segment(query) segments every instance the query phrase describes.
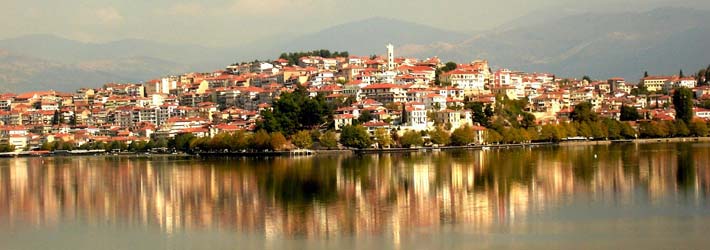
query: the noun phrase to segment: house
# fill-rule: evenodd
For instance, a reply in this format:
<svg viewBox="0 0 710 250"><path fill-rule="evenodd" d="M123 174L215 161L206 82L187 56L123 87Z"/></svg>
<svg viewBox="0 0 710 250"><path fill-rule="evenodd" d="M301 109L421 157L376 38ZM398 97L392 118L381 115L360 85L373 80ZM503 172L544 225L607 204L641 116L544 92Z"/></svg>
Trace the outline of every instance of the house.
<svg viewBox="0 0 710 250"><path fill-rule="evenodd" d="M362 89L362 91L366 98L375 100L381 103L406 102L407 97L404 85L400 85L385 83L380 84L372 84L367 86Z"/></svg>
<svg viewBox="0 0 710 250"><path fill-rule="evenodd" d="M641 86L645 87L649 92L655 92L662 91L666 82L673 78L674 77L666 76L647 76L649 77L644 77L641 81Z"/></svg>
<svg viewBox="0 0 710 250"><path fill-rule="evenodd" d="M424 103L414 102L409 102L411 103L406 103L401 117L401 124L406 127L413 130L419 131L423 130L427 130L428 126L428 120L427 111Z"/></svg>
<svg viewBox="0 0 710 250"><path fill-rule="evenodd" d="M355 116L351 114L336 114L334 115L333 116L334 124L334 128L337 132L338 131L343 127L352 125L355 118Z"/></svg>
<svg viewBox="0 0 710 250"><path fill-rule="evenodd" d="M443 110L447 108L446 103L446 97L445 97L441 95L432 93L425 96L423 97L426 109Z"/></svg>
<svg viewBox="0 0 710 250"><path fill-rule="evenodd" d="M694 116L705 120L710 120L710 110L696 107L697 108L693 108Z"/></svg>
<svg viewBox="0 0 710 250"><path fill-rule="evenodd" d="M447 109L436 112L435 119L435 123L446 124L451 124L451 131L452 131L462 126L467 125L473 125L472 114L470 110L456 110Z"/></svg>

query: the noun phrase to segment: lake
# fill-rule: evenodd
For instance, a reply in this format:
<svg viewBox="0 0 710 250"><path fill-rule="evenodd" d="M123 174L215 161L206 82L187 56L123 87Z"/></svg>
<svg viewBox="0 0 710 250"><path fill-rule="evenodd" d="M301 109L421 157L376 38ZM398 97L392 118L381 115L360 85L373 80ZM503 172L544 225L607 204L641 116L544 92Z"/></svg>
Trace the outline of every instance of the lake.
<svg viewBox="0 0 710 250"><path fill-rule="evenodd" d="M371 155L328 155L305 157L206 159L163 156L141 157L69 157L0 159L0 249L567 249L707 249L710 236L710 143L675 143L641 144L628 143L605 146L551 146L527 148Z"/></svg>

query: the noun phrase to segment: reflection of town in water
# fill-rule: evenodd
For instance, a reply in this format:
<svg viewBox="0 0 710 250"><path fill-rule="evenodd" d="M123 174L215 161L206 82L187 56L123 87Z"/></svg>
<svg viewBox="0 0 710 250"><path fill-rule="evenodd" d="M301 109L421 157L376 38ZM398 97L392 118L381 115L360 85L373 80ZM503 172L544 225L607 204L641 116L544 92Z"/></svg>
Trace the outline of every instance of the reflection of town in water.
<svg viewBox="0 0 710 250"><path fill-rule="evenodd" d="M710 147L706 144L667 144L639 145L630 144L618 146L574 147L423 153L396 155L333 156L296 158L196 160L169 158L45 158L1 159L0 176L0 222L49 226L66 221L82 221L86 223L103 223L161 228L165 233L205 228L263 234L267 237L295 237L322 238L334 236L379 234L390 235L396 241L401 234L418 227L436 228L447 225L465 224L483 230L492 226L524 221L525 217L564 205L572 197L583 197L622 205L627 201L641 197L650 201L676 196L702 203L708 199L710 188Z"/></svg>

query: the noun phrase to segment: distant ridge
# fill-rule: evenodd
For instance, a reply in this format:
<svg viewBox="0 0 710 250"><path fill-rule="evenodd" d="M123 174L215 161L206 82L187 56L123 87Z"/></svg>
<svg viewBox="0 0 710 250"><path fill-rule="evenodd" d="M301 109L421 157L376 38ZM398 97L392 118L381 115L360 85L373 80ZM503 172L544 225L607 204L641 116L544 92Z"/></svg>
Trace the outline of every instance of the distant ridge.
<svg viewBox="0 0 710 250"><path fill-rule="evenodd" d="M438 56L444 60L465 62L485 57L495 69L501 67L532 72L550 72L562 77L580 77L587 75L598 79L619 76L635 83L645 70L653 74L674 74L683 68L688 75L707 65L710 52L710 11L681 8L661 8L643 12L593 13L550 10L540 13L546 17L525 16L510 22L504 26L472 35L389 18L376 17L336 25L306 35L283 35L232 48L211 48L198 45L166 44L138 39L127 39L104 43L84 43L52 35L40 34L0 40L0 70L0 91L18 91L49 88L69 91L79 86L86 87L99 86L106 82L141 81L166 75L194 71L211 71L237 61L250 61L256 59L274 59L279 53L323 49L334 51L349 51L351 55L384 54L384 44L394 43L396 56L414 56L422 58Z"/></svg>

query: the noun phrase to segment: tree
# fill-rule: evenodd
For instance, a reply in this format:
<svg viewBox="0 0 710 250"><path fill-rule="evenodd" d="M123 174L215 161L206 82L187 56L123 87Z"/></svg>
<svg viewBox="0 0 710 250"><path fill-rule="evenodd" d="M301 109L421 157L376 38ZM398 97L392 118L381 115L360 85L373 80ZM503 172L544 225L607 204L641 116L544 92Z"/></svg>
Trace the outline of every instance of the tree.
<svg viewBox="0 0 710 250"><path fill-rule="evenodd" d="M675 124L675 127L674 136L679 137L685 137L690 135L691 133L691 131L683 120L676 120L674 126Z"/></svg>
<svg viewBox="0 0 710 250"><path fill-rule="evenodd" d="M619 139L623 136L621 134L622 130L621 125L619 121L614 120L610 119L603 119L604 127L605 127L607 131L607 137L614 140Z"/></svg>
<svg viewBox="0 0 710 250"><path fill-rule="evenodd" d="M120 152L128 150L128 146L125 142L121 141L113 141L107 146L107 150L112 151L116 151ZM55 148L55 150L59 149L60 150L70 150L66 147L69 145L65 145L62 141L62 143L60 143L58 147ZM185 152L191 151L190 145L188 142L187 146L188 148ZM193 140L189 141L192 142L192 141Z"/></svg>
<svg viewBox="0 0 710 250"><path fill-rule="evenodd" d="M580 136L587 138L592 137L592 130L588 123L586 122L579 122L581 123L577 123L577 135Z"/></svg>
<svg viewBox="0 0 710 250"><path fill-rule="evenodd" d="M76 115L73 114L70 116L69 125L74 126L78 125L77 124L77 122Z"/></svg>
<svg viewBox="0 0 710 250"><path fill-rule="evenodd" d="M588 82L586 83L591 83L592 81L591 77L590 77L586 75L584 76L583 76L582 80Z"/></svg>
<svg viewBox="0 0 710 250"><path fill-rule="evenodd" d="M292 136L291 139L292 143L297 147L303 149L310 148L312 144L311 132L307 130L301 130Z"/></svg>
<svg viewBox="0 0 710 250"><path fill-rule="evenodd" d="M375 118L374 117L371 112L370 110L364 110L360 115L358 118L358 121L361 123L363 123L371 121Z"/></svg>
<svg viewBox="0 0 710 250"><path fill-rule="evenodd" d="M326 103L325 97L319 93L315 98L311 98L309 92L305 87L298 85L292 93L285 92L280 95L278 100L274 101L272 106L273 110L265 110L261 112L262 119L257 122L257 128L266 130L268 132L281 132L287 135L291 135L300 130L307 129L313 129L325 124L328 119L332 114L332 107Z"/></svg>
<svg viewBox="0 0 710 250"><path fill-rule="evenodd" d="M691 90L687 88L683 87L682 88L678 88L674 91L672 100L673 102L674 108L676 112L676 120L683 120L686 124L691 122L693 117L693 94Z"/></svg>
<svg viewBox="0 0 710 250"><path fill-rule="evenodd" d="M547 124L542 126L540 134L541 139L546 140L552 142L559 142L563 137L561 131L561 129L565 129L558 126L553 125L549 124Z"/></svg>
<svg viewBox="0 0 710 250"><path fill-rule="evenodd" d="M319 138L319 142L321 147L324 147L329 149L336 148L338 145L337 136L335 132L331 131L326 131L326 132L322 134Z"/></svg>
<svg viewBox="0 0 710 250"><path fill-rule="evenodd" d="M490 105L488 105L484 106L484 104L480 102L470 102L465 104L465 108L468 109L472 110L473 116L473 120L474 122L486 127L489 126L489 118L493 115L492 109L490 116L487 112L487 109L490 109Z"/></svg>
<svg viewBox="0 0 710 250"><path fill-rule="evenodd" d="M148 142L142 141L132 141L128 146L127 150L131 152L141 152L145 151L145 147L147 143Z"/></svg>
<svg viewBox="0 0 710 250"><path fill-rule="evenodd" d="M190 151L190 145L192 141L196 139L196 137L191 133L182 133L184 134L179 134L177 135L172 139L168 142L169 147L179 151L186 152Z"/></svg>
<svg viewBox="0 0 710 250"><path fill-rule="evenodd" d="M408 148L414 146L419 146L423 145L423 141L422 137L420 133L412 130L409 130L404 133L400 139L400 143L403 147Z"/></svg>
<svg viewBox="0 0 710 250"><path fill-rule="evenodd" d="M344 126L341 131L340 141L344 146L358 148L360 149L369 147L372 143L369 134L365 128L359 125L350 125L348 126Z"/></svg>
<svg viewBox="0 0 710 250"><path fill-rule="evenodd" d="M649 75L648 71L644 71L644 78L650 77L649 76Z"/></svg>
<svg viewBox="0 0 710 250"><path fill-rule="evenodd" d="M592 111L592 104L588 102L583 102L576 105L575 105L574 109L570 115L572 120L578 122L585 122L596 121L597 119L597 115L596 113Z"/></svg>
<svg viewBox="0 0 710 250"><path fill-rule="evenodd" d="M59 111L60 110L55 110L55 111L52 118L52 125L56 125L60 123L60 115L61 115Z"/></svg>
<svg viewBox="0 0 710 250"><path fill-rule="evenodd" d="M287 141L283 134L280 132L272 132L270 136L270 140L269 144L271 149L277 151L283 150L285 147L287 143Z"/></svg>
<svg viewBox="0 0 710 250"><path fill-rule="evenodd" d="M271 137L267 131L262 129L258 131L257 131L252 138L252 140L251 144L253 149L260 150L266 150L270 148L271 148Z"/></svg>
<svg viewBox="0 0 710 250"><path fill-rule="evenodd" d="M680 69L679 73L679 77L682 78L686 77L685 76L684 73L682 69Z"/></svg>
<svg viewBox="0 0 710 250"><path fill-rule="evenodd" d="M694 136L702 137L707 135L708 134L708 130L707 123L704 121L699 119L695 119L689 124L691 134Z"/></svg>
<svg viewBox="0 0 710 250"><path fill-rule="evenodd" d="M7 143L2 143L4 144L0 144L0 152L11 152L15 151L15 146Z"/></svg>
<svg viewBox="0 0 710 250"><path fill-rule="evenodd" d="M591 131L592 137L596 139L607 139L608 137L608 132L607 128L604 124L604 123L597 121L598 122L593 122L589 123L589 124Z"/></svg>
<svg viewBox="0 0 710 250"><path fill-rule="evenodd" d="M490 143L499 143L502 141L503 137L497 131L490 129L488 129L485 134L485 142Z"/></svg>
<svg viewBox="0 0 710 250"><path fill-rule="evenodd" d="M620 114L620 120L623 121L635 121L641 118L640 114L639 114L637 109L635 107L622 105L621 107Z"/></svg>
<svg viewBox="0 0 710 250"><path fill-rule="evenodd" d="M526 129L532 127L534 127L536 124L536 119L534 115L528 112L523 112L522 117L522 119L520 123L521 127L525 128Z"/></svg>
<svg viewBox="0 0 710 250"><path fill-rule="evenodd" d="M349 53L346 51L339 52L335 51L331 53L328 49L321 49L317 50L302 52L304 51L298 52L291 52L287 53L285 52L280 54L279 59L287 59L291 65L295 65L301 57L312 56L317 56L325 58L348 57Z"/></svg>
<svg viewBox="0 0 710 250"><path fill-rule="evenodd" d="M449 144L450 140L450 136L448 132L443 128L441 126L437 126L434 131L430 132L430 134L429 135L432 143L440 145L445 145Z"/></svg>
<svg viewBox="0 0 710 250"><path fill-rule="evenodd" d="M622 122L621 125L620 129L621 136L627 139L632 139L636 138L637 134L636 132L631 125L627 122Z"/></svg>
<svg viewBox="0 0 710 250"><path fill-rule="evenodd" d="M471 126L467 125L458 128L453 131L451 135L451 144L457 146L469 145L470 144L475 142L476 135L474 130Z"/></svg>
<svg viewBox="0 0 710 250"><path fill-rule="evenodd" d="M451 62L447 62L443 68L442 66L441 70L444 72L448 72L453 70L457 68L457 64L454 62L453 62L449 61Z"/></svg>
<svg viewBox="0 0 710 250"><path fill-rule="evenodd" d="M250 143L251 139L252 141L251 135L243 131L236 131L229 136L227 144L229 145L229 149L232 151L240 151L244 150L249 149Z"/></svg>
<svg viewBox="0 0 710 250"><path fill-rule="evenodd" d="M390 134L383 128L379 128L375 130L375 138L380 147L388 147L392 144L392 140Z"/></svg>

